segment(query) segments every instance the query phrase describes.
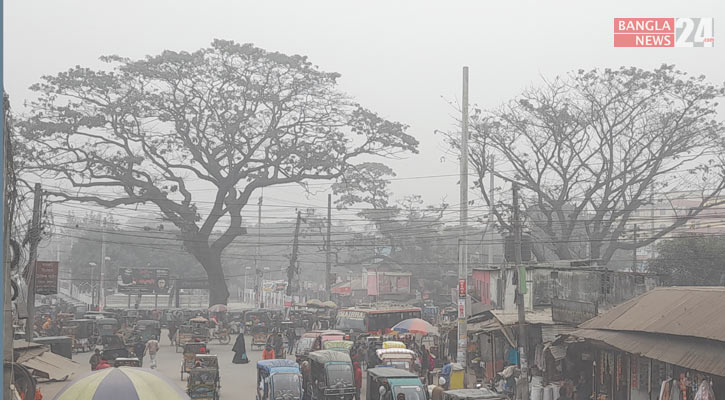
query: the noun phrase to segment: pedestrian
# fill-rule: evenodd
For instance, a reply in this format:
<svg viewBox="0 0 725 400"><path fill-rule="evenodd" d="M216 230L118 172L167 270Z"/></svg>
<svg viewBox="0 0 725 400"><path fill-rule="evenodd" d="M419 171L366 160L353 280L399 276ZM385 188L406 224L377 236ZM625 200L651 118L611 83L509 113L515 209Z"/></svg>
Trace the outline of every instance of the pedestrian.
<svg viewBox="0 0 725 400"><path fill-rule="evenodd" d="M431 394L431 400L442 400L444 399L444 395L445 387L447 382L445 378L443 377L439 377L438 384L432 389Z"/></svg>
<svg viewBox="0 0 725 400"><path fill-rule="evenodd" d="M92 371L96 370L101 358L100 350L97 347L94 351L94 353L91 357L89 361L91 368Z"/></svg>
<svg viewBox="0 0 725 400"><path fill-rule="evenodd" d="M355 392L355 399L357 400L361 400L360 396L361 392L362 384L362 370L359 362L354 362L354 370Z"/></svg>
<svg viewBox="0 0 725 400"><path fill-rule="evenodd" d="M275 359L275 352L271 345L267 345L266 344L265 349L262 353L262 360L266 360Z"/></svg>
<svg viewBox="0 0 725 400"><path fill-rule="evenodd" d="M429 359L430 355L424 344L421 346L420 355L421 374L424 384L428 382L428 378L429 364L430 364Z"/></svg>
<svg viewBox="0 0 725 400"><path fill-rule="evenodd" d="M145 349L148 353L150 358L151 363L150 367L154 370L157 366L156 361L156 356L159 349L159 342L154 339L150 339L146 344Z"/></svg>
<svg viewBox="0 0 725 400"><path fill-rule="evenodd" d="M168 323L168 337L172 345L176 343L176 333L178 329L175 321L172 321Z"/></svg>
<svg viewBox="0 0 725 400"><path fill-rule="evenodd" d="M276 357L280 358L284 358L284 347L283 340L282 336L280 332L277 332L274 337L273 342L274 350Z"/></svg>
<svg viewBox="0 0 725 400"><path fill-rule="evenodd" d="M296 339L296 334L293 328L289 328L287 332L288 348L288 353L291 354L294 352L294 347Z"/></svg>
<svg viewBox="0 0 725 400"><path fill-rule="evenodd" d="M245 340L243 332L238 334L234 345L232 349L235 354L232 361L235 364L247 364L249 361L246 353L246 349Z"/></svg>
<svg viewBox="0 0 725 400"><path fill-rule="evenodd" d="M133 346L133 349L135 354L139 361L141 367L143 365L143 361L145 349L146 347L144 343L140 341L136 341Z"/></svg>

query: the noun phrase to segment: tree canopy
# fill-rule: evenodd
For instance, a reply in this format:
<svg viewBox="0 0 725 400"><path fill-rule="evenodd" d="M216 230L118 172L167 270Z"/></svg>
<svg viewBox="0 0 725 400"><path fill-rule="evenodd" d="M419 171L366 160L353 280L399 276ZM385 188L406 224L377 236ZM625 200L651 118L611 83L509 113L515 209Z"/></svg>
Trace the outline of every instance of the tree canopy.
<svg viewBox="0 0 725 400"><path fill-rule="evenodd" d="M723 203L722 192L725 187L724 149L724 127L717 115L717 101L725 92L722 86L708 83L704 76L690 76L667 64L651 71L635 68L580 70L528 89L514 99L493 110L476 110L472 114L469 160L475 173L475 186L492 210L500 227L510 231L510 206L499 193L496 204L491 203L490 190L509 190L511 181L519 183L527 225L541 246L535 254L541 262L547 258L571 259L580 257L580 247L588 247L591 258L607 263L617 250L629 250L648 245L681 226L703 210ZM633 240L631 226L635 210L654 204L657 199L671 200L684 197L694 203L676 211L676 216L651 232L640 233L639 240ZM487 174L495 174L498 186L490 189ZM451 134L453 148L459 149L459 140ZM495 157L497 167L490 169L491 157Z"/></svg>
<svg viewBox="0 0 725 400"><path fill-rule="evenodd" d="M662 241L656 244L656 257L647 263L647 270L651 272L662 274L665 284L672 285L703 285L708 286L721 285L725 272L725 238L713 235L691 235Z"/></svg>
<svg viewBox="0 0 725 400"><path fill-rule="evenodd" d="M107 70L95 70L78 66L53 76L45 76L31 88L39 95L32 103L33 114L20 124L24 140L23 157L37 175L55 180L57 187L48 190L51 195L64 200L96 203L105 207L151 204L156 206L164 218L179 227L185 247L206 269L211 287L210 303L225 303L228 295L220 260L223 250L243 232L241 212L256 189L275 185L294 183L302 185L309 179L336 179L362 158L372 155L391 157L401 152L417 152L417 140L406 133L406 125L386 119L355 102L337 89L338 74L322 71L303 56L270 52L250 45L215 39L211 46L190 53L170 51L136 60L114 56L101 58L110 66ZM210 187L215 202L208 211L199 208L196 187ZM222 235L211 234L216 229L223 229Z"/></svg>

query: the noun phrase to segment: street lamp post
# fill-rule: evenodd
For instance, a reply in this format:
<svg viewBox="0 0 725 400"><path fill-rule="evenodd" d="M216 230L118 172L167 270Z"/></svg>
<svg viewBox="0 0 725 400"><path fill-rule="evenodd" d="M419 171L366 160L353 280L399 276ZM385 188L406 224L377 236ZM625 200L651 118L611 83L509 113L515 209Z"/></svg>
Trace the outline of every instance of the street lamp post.
<svg viewBox="0 0 725 400"><path fill-rule="evenodd" d="M94 262L89 262L89 266L92 268L90 284L91 292L91 300L92 306L96 304L97 304L96 290L94 282L95 280L96 270L97 264Z"/></svg>
<svg viewBox="0 0 725 400"><path fill-rule="evenodd" d="M249 271L251 271L252 267L248 266L246 268L245 266L244 283L243 298L243 302L246 302L246 298L247 282Z"/></svg>

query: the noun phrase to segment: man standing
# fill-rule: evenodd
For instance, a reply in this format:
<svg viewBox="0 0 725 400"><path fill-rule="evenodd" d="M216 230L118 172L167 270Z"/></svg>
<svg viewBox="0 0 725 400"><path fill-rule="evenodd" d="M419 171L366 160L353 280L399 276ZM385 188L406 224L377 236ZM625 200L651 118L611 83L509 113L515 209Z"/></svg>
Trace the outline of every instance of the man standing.
<svg viewBox="0 0 725 400"><path fill-rule="evenodd" d="M285 358L284 355L284 349L283 340L282 336L280 332L277 332L274 336L273 343L274 351L277 359L278 358Z"/></svg>
<svg viewBox="0 0 725 400"><path fill-rule="evenodd" d="M154 339L150 339L146 344L145 349L148 353L150 358L151 363L150 367L152 368L150 369L155 369L157 367L156 362L156 356L159 349L159 342Z"/></svg>

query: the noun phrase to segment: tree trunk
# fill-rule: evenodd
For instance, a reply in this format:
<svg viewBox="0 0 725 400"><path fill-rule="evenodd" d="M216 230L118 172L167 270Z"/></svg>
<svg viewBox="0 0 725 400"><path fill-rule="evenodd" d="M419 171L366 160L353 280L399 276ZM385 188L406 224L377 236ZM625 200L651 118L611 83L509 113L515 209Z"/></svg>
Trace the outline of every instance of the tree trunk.
<svg viewBox="0 0 725 400"><path fill-rule="evenodd" d="M229 293L222 266L221 259L221 254L208 249L191 252L200 263L206 272L209 286L209 305L222 304L226 305L229 297Z"/></svg>

